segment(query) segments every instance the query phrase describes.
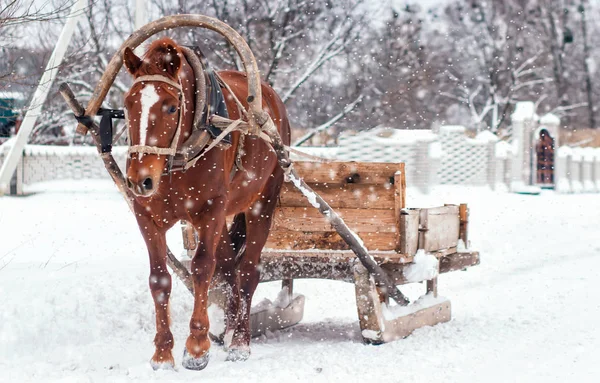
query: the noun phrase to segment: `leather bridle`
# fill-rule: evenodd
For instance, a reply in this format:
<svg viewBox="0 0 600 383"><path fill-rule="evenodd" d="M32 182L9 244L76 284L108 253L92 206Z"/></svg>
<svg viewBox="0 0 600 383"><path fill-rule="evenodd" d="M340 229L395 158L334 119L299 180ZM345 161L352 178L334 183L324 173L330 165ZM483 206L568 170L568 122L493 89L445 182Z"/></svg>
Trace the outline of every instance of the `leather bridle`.
<svg viewBox="0 0 600 383"><path fill-rule="evenodd" d="M160 82L164 83L179 91L180 109L176 132L169 147L161 147L145 145L145 143L141 143L138 145L133 145L129 147L128 152L130 155L136 153L162 155L173 157L177 154L178 144L183 124L184 115L186 111L185 94L184 96L183 88L180 82L176 82L165 76L161 75L147 75L136 78L132 86L137 83ZM129 120L126 114L126 120L128 126L129 124ZM129 141L131 144L131 136L129 136Z"/></svg>

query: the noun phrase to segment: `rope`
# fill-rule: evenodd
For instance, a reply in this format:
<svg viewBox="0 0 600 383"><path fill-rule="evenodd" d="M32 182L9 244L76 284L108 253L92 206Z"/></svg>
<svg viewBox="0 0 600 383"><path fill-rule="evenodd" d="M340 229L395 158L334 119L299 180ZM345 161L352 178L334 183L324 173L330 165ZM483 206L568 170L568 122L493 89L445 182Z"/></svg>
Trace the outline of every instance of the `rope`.
<svg viewBox="0 0 600 383"><path fill-rule="evenodd" d="M113 143L114 146L120 138L128 127L127 123L125 123L123 127L115 136L112 143Z"/></svg>
<svg viewBox="0 0 600 383"><path fill-rule="evenodd" d="M246 121L239 119L231 122L229 126L220 133L206 149L205 151L195 158L189 162L184 165L184 169L187 170L192 167L207 153L212 149L230 133L236 130L240 130L239 126Z"/></svg>

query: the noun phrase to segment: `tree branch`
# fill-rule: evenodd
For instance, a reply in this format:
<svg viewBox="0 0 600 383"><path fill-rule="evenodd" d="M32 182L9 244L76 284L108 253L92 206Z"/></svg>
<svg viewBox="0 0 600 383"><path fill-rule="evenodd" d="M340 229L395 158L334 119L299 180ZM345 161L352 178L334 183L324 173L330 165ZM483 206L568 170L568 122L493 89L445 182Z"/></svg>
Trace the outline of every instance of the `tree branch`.
<svg viewBox="0 0 600 383"><path fill-rule="evenodd" d="M353 102L345 106L343 110L339 113L326 122L313 129L293 143L293 146L299 146L307 141L317 134L328 129L336 123L343 118L355 108L362 100L364 95L361 93Z"/></svg>

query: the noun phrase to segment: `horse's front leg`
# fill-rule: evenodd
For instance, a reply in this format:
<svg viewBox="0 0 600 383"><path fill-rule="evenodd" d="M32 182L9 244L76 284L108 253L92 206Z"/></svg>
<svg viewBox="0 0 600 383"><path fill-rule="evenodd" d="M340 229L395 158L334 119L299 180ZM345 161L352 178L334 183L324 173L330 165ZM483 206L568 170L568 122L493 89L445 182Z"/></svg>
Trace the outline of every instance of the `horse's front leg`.
<svg viewBox="0 0 600 383"><path fill-rule="evenodd" d="M167 269L166 258L166 251L167 251L165 231L156 226L152 220L140 214L136 214L138 218L138 223L147 246L150 260L150 268L149 285L155 306L156 318L156 335L154 341L156 349L154 355L151 360L151 364L154 369L165 368L170 369L174 368L174 360L172 354L172 349L174 345L174 339L169 327L170 323L169 310L168 306L172 283L170 274Z"/></svg>
<svg viewBox="0 0 600 383"><path fill-rule="evenodd" d="M220 199L213 199L211 205L202 213L197 221L193 223L198 233L198 244L195 256L191 262L191 270L194 287L194 307L190 323L190 334L186 342L186 347L182 364L185 368L195 370L203 370L209 362L209 354L210 342L208 334L209 330L208 305L208 291L216 267L216 250L222 229L225 225L225 213Z"/></svg>

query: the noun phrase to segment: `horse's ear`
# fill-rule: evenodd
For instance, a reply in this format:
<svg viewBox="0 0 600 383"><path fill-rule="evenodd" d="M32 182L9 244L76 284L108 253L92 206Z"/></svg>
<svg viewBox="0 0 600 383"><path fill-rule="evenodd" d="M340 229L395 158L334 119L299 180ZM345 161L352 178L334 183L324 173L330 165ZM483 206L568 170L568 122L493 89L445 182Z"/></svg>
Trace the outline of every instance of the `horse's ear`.
<svg viewBox="0 0 600 383"><path fill-rule="evenodd" d="M176 78L181 67L181 59L178 52L176 47L172 43L168 43L162 47L163 52L162 56L164 61L161 66L163 71Z"/></svg>
<svg viewBox="0 0 600 383"><path fill-rule="evenodd" d="M141 65L142 64L142 60L137 56L135 54L131 48L130 47L126 47L124 51L123 61L125 66L129 72L133 75L135 75L135 74Z"/></svg>

